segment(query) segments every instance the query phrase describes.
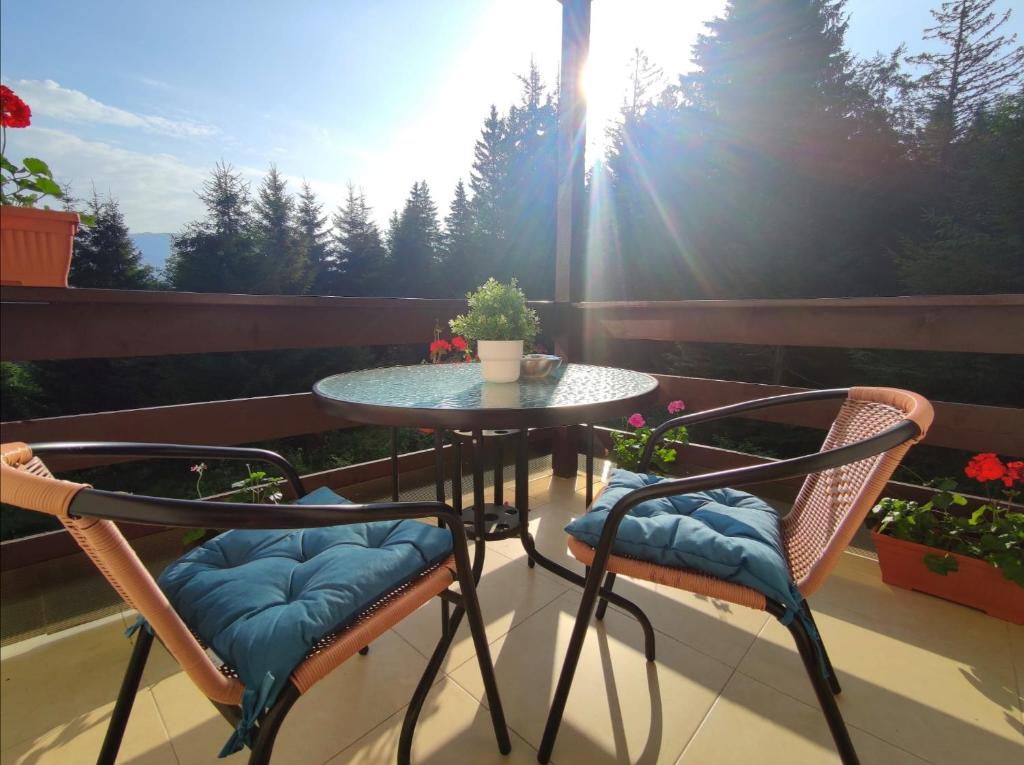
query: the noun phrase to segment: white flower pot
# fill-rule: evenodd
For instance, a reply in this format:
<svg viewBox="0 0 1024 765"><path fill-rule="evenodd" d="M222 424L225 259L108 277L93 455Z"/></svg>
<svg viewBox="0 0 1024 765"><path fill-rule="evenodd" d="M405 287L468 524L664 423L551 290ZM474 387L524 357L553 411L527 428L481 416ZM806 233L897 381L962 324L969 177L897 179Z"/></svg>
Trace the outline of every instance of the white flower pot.
<svg viewBox="0 0 1024 765"><path fill-rule="evenodd" d="M481 375L485 382L505 383L518 381L520 373L520 361L523 354L523 340L508 341L478 340L477 349L481 364Z"/></svg>

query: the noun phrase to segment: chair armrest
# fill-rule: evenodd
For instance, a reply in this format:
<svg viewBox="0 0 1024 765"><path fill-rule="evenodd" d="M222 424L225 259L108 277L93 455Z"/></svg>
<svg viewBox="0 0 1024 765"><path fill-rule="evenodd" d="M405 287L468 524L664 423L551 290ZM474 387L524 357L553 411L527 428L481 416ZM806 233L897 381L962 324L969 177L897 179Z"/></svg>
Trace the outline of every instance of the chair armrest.
<svg viewBox="0 0 1024 765"><path fill-rule="evenodd" d="M848 388L836 389L814 390L757 399L672 418L654 429L642 453L637 470L644 473L648 470L653 451L658 441L670 430L680 426L685 427L700 423L719 419L750 411L805 401L822 400L845 398L848 394Z"/></svg>
<svg viewBox="0 0 1024 765"><path fill-rule="evenodd" d="M162 498L85 488L75 496L68 509L69 515L100 518L113 521L188 528L248 529L298 529L387 520L435 518L452 527L463 528L460 515L443 502L390 502L382 503L321 505L233 503L229 502Z"/></svg>
<svg viewBox="0 0 1024 765"><path fill-rule="evenodd" d="M187 459L209 459L246 460L271 464L279 469L287 480L296 497L304 496L305 491L297 471L284 457L274 451L252 448L136 442L48 442L29 445L33 453L39 455L47 454L54 455L68 454Z"/></svg>
<svg viewBox="0 0 1024 765"><path fill-rule="evenodd" d="M636 489L622 496L610 510L602 531L591 566L604 568L619 526L626 513L635 506L647 500L713 489L794 478L852 463L880 454L918 437L922 430L912 420L904 420L871 437L848 445L771 463L737 468L684 478L666 480Z"/></svg>

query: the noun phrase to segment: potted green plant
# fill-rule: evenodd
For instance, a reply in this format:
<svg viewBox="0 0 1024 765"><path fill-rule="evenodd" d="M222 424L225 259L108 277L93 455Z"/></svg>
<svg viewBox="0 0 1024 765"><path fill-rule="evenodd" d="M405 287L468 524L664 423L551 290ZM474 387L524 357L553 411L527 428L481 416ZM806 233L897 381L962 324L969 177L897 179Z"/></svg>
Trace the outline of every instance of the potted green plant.
<svg viewBox="0 0 1024 765"><path fill-rule="evenodd" d="M453 332L477 343L477 354L481 363L481 374L484 381L498 383L516 381L519 376L524 344L532 342L539 330L539 322L536 312L527 306L526 297L513 278L508 284L500 283L492 277L474 292L467 294L469 309L467 313L456 317L450 323Z"/></svg>
<svg viewBox="0 0 1024 765"><path fill-rule="evenodd" d="M47 196L62 201L65 193L56 182L48 165L38 158L24 158L20 167L14 164L5 156L7 128L22 128L30 126L31 110L8 86L0 86L0 282L7 285L67 287L74 239L81 217L75 212L36 209Z"/></svg>
<svg viewBox="0 0 1024 765"><path fill-rule="evenodd" d="M967 498L956 492L956 481L948 477L931 483L937 491L929 501L922 503L886 497L872 511L874 527L872 532L879 558L883 581L893 586L920 591L981 610L994 617L1024 625L1024 513L1013 500L1021 494L1017 488L1024 479L1024 461L1010 461L1005 463L992 453L977 454L966 466L965 474L984 484L989 500L972 509ZM992 500L989 486L996 482L1001 483L1002 500Z"/></svg>

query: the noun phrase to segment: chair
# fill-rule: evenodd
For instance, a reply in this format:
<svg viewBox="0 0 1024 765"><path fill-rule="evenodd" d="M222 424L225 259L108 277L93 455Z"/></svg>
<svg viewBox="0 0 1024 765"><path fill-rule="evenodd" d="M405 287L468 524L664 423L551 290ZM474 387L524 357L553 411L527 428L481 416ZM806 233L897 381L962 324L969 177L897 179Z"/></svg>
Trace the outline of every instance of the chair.
<svg viewBox="0 0 1024 765"><path fill-rule="evenodd" d="M617 573L647 580L765 611L786 623L793 637L843 763L847 765L859 762L835 698L841 690L805 599L799 619L787 612L787 607L756 590L691 569L669 567L612 553L618 527L629 510L646 500L720 488L807 476L790 512L779 522L785 557L800 595L807 598L820 588L910 446L924 436L933 419L932 406L922 397L902 390L862 387L791 394L756 400L671 419L654 430L641 456L639 472L647 471L655 444L667 430L779 405L820 400L844 399L820 452L790 459L679 479L668 479L636 489L619 498L607 515L597 546L593 547L569 536L568 550L588 568L584 592L538 754L540 763L549 762L591 616L603 618ZM647 659L654 661L654 633L643 616Z"/></svg>
<svg viewBox="0 0 1024 765"><path fill-rule="evenodd" d="M435 502L396 502L353 505L323 488L304 498L305 504L252 504L172 499L110 492L54 478L39 456L66 454L203 459L226 459L268 463L280 469L295 497L304 497L304 488L294 468L278 454L258 449L129 443L10 443L0 446L0 501L57 517L128 605L136 609L149 627L139 631L97 762L114 763L155 633L185 672L236 729L236 735L250 747L249 764L268 763L279 728L296 700L322 678L434 596L455 606L409 704L400 737L398 763L409 763L412 738L418 715L463 615L467 617L480 666L499 751L511 750L478 601L461 517L445 504ZM369 538L383 529L403 535L431 534L435 548L441 535L440 561L430 565L408 563L404 544L387 549L368 545L356 553L380 562L386 554L416 569L402 581L393 583L357 615L321 634L289 674L275 700L250 698L254 689L245 687L234 668L213 663L198 636L213 609L207 609L199 620L186 621L141 562L114 522L127 522L181 527L254 530L221 535L195 551L210 558L230 538L272 542L290 537L305 554L307 535L356 534ZM179 585L206 569L189 553L173 565ZM351 544L338 544L308 554L328 563ZM256 630L255 651L272 650L259 644L264 632ZM295 584L292 577L282 586L290 598ZM442 528L413 521L434 518ZM348 592L348 578L337 589ZM457 581L460 594L448 589Z"/></svg>

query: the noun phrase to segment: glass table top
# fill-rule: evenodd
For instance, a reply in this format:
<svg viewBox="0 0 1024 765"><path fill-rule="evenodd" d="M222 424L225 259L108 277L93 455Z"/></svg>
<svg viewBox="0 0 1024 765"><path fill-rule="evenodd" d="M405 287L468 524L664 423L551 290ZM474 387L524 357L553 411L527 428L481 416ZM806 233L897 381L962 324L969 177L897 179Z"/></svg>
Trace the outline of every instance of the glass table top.
<svg viewBox="0 0 1024 765"><path fill-rule="evenodd" d="M457 412L486 414L493 410L502 410L514 419L515 412L522 416L521 424L534 424L539 419L557 418L559 409L571 420L570 411L582 410L593 416L616 416L620 411L652 396L659 383L650 375L623 369L576 364L563 366L548 378L522 378L512 383L491 383L482 381L479 363L411 366L374 369L339 374L321 380L314 385L314 394L326 405L336 404L337 413L367 422L380 421L374 416L373 409L388 410L393 414L383 424L397 424L395 417L401 417L399 410L409 410L409 422L413 422L416 412L434 421L429 413Z"/></svg>

